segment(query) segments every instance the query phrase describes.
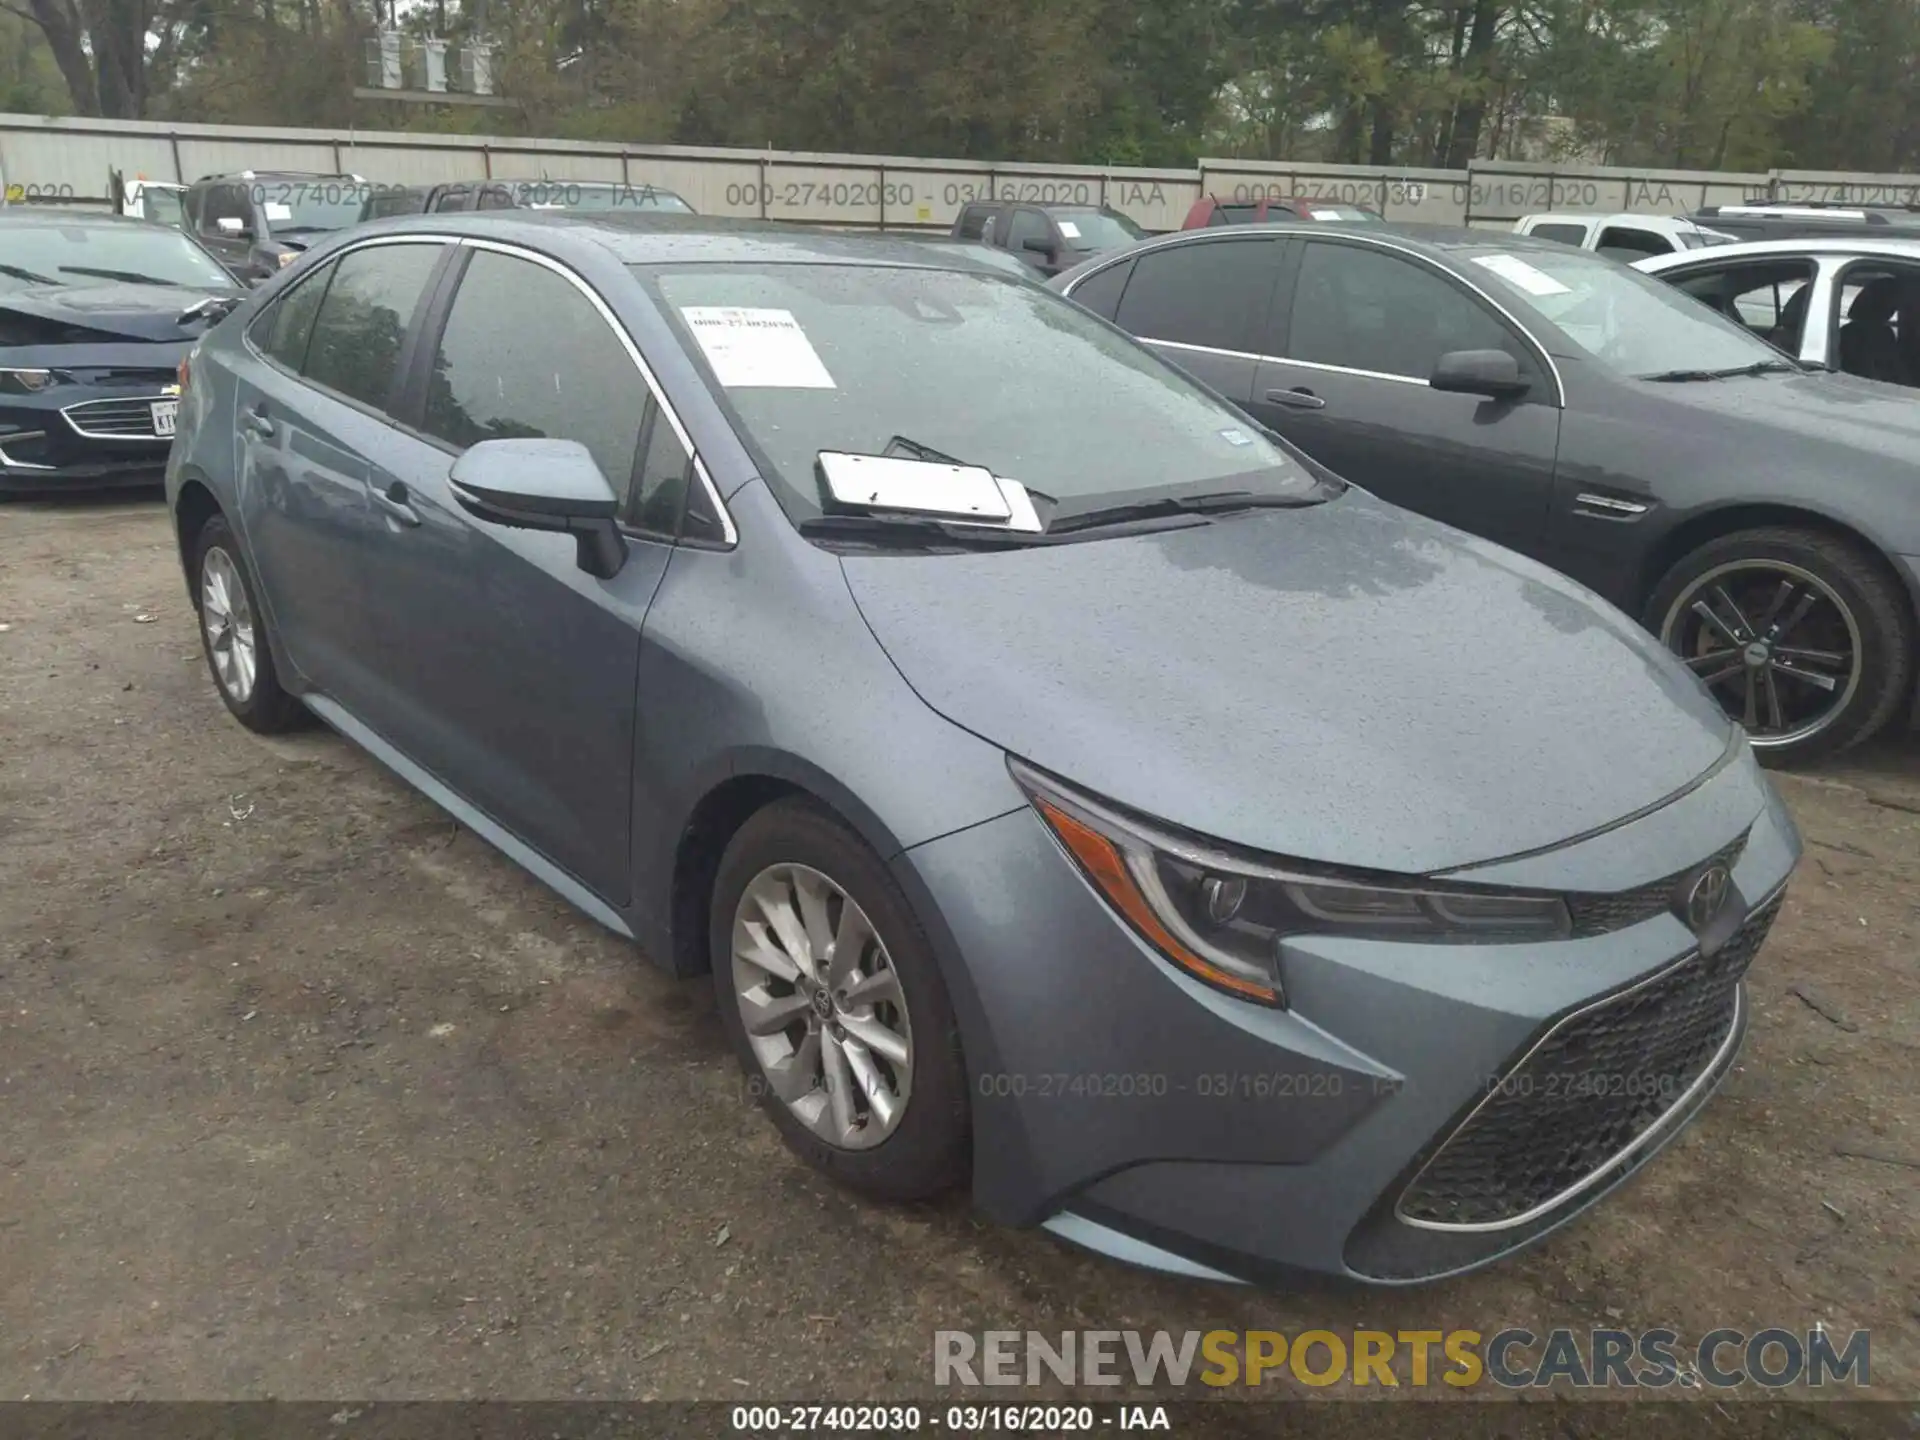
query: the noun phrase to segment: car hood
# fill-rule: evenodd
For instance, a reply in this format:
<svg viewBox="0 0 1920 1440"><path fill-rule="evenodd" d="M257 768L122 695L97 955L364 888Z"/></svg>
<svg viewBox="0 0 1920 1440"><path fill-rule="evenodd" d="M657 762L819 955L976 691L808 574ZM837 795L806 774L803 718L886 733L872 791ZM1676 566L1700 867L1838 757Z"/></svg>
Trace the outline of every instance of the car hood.
<svg viewBox="0 0 1920 1440"><path fill-rule="evenodd" d="M181 313L208 296L234 294L230 289L115 284L77 287L37 287L0 291L0 345L43 345L85 343L92 341L184 341L196 338L205 327L202 320L179 323Z"/></svg>
<svg viewBox="0 0 1920 1440"><path fill-rule="evenodd" d="M1920 396L1912 389L1835 373L1816 373L1743 376L1720 380L1673 383L1638 382L1676 407L1725 417L1764 432L1785 432L1826 445L1836 444L1892 456L1909 465L1920 459Z"/></svg>
<svg viewBox="0 0 1920 1440"><path fill-rule="evenodd" d="M1504 549L1402 511L1355 490L1323 506L1228 516L1206 526L1065 545L962 555L847 555L842 562L855 601L882 647L917 693L941 715L1042 768L1119 804L1207 836L1277 855L1409 873L1434 872L1557 845L1654 807L1708 772L1726 753L1732 726L1692 677L1631 621L1573 582Z"/></svg>

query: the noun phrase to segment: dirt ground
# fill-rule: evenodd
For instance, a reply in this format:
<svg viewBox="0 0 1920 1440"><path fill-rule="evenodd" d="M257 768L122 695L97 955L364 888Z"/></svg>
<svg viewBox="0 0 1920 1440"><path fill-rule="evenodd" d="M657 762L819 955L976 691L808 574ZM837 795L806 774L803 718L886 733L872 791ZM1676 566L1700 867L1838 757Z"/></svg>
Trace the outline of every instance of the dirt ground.
<svg viewBox="0 0 1920 1440"><path fill-rule="evenodd" d="M930 1395L934 1330L1441 1328L1643 1326L1871 1329L1874 1393L1920 1399L1920 963L1920 744L1906 739L1817 773L1780 777L1809 845L1782 919L1753 973L1754 1022L1742 1065L1696 1126L1611 1202L1519 1259L1458 1282L1410 1291L1259 1293L1146 1276L977 1219L963 1202L894 1210L854 1200L802 1169L743 1098L704 982L671 982L354 749L322 729L268 743L228 719L205 672L162 507L145 502L0 506L0 1398L874 1398Z"/></svg>

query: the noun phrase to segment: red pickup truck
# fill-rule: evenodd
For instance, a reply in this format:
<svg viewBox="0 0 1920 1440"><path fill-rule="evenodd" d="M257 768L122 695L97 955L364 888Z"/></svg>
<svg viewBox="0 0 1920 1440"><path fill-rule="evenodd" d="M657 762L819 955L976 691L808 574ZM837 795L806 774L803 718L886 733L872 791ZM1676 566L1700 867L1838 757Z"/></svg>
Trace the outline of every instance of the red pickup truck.
<svg viewBox="0 0 1920 1440"><path fill-rule="evenodd" d="M1227 200L1216 196L1204 196L1192 206L1181 228L1190 229L1224 225L1296 220L1367 224L1385 222L1380 214L1366 207L1348 203L1295 196Z"/></svg>

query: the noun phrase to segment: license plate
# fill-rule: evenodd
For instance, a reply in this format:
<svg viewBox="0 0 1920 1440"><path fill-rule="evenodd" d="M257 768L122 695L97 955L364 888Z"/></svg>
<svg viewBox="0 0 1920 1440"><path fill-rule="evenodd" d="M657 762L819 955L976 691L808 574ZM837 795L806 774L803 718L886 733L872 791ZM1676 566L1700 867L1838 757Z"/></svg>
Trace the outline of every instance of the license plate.
<svg viewBox="0 0 1920 1440"><path fill-rule="evenodd" d="M179 402L175 399L151 402L151 414L153 433L158 437L172 437L175 432L178 407Z"/></svg>

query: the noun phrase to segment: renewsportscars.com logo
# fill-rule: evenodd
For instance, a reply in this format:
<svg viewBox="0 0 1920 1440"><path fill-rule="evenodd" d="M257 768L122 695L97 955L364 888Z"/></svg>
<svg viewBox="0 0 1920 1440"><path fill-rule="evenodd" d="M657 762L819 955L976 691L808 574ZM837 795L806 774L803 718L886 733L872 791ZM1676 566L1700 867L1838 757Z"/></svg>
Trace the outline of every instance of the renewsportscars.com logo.
<svg viewBox="0 0 1920 1440"><path fill-rule="evenodd" d="M1675 1387L1726 1390L1749 1384L1775 1389L1793 1385L1870 1384L1870 1331L1854 1329L1843 1340L1818 1323L1807 1329L1712 1330L1687 1347L1673 1329L1555 1329L1542 1336L1518 1327L1487 1334L1472 1330L1360 1330L1143 1332L1135 1330L934 1332L933 1376L936 1386L1171 1386L1252 1387L1285 1377L1305 1386L1471 1387L1488 1383L1512 1390L1545 1387L1660 1389Z"/></svg>

